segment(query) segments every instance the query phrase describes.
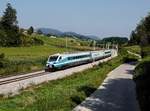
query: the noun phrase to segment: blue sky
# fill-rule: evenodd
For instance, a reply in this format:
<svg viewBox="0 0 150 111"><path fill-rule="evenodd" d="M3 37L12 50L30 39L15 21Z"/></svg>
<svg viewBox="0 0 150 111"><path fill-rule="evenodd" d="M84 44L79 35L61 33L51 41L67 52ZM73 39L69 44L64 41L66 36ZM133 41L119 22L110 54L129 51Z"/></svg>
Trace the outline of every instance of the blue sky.
<svg viewBox="0 0 150 111"><path fill-rule="evenodd" d="M150 1L148 0L0 0L0 15L1 17L6 5L7 2L10 2L17 11L18 15L19 26L21 27L28 28L29 26L40 27L44 27L58 29L62 31L73 31L81 34L92 35L96 35L100 37L100 38L110 36L129 36L131 31L134 29L139 21L150 12Z"/></svg>

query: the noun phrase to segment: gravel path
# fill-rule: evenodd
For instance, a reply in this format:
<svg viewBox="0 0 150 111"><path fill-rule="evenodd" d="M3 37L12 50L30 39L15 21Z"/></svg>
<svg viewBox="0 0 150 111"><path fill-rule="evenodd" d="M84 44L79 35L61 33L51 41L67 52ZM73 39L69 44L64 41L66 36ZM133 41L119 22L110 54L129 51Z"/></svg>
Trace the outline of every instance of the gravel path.
<svg viewBox="0 0 150 111"><path fill-rule="evenodd" d="M130 51L126 51L130 54L136 56L140 59L142 58L140 54L137 54Z"/></svg>
<svg viewBox="0 0 150 111"><path fill-rule="evenodd" d="M99 87L97 91L96 91L88 98L82 103L73 110L74 111L139 111L138 102L137 104L135 90L135 85L132 79L132 71L134 70L135 66L136 65L128 64L123 64L108 74L108 77L104 80L103 84Z"/></svg>

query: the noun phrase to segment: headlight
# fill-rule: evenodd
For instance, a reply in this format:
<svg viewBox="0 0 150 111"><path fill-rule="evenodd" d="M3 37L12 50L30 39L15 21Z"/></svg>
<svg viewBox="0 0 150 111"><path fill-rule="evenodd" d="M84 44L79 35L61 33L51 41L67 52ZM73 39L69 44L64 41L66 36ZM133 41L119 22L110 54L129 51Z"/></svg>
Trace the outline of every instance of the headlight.
<svg viewBox="0 0 150 111"><path fill-rule="evenodd" d="M46 64L46 67L52 68L52 65L50 64Z"/></svg>

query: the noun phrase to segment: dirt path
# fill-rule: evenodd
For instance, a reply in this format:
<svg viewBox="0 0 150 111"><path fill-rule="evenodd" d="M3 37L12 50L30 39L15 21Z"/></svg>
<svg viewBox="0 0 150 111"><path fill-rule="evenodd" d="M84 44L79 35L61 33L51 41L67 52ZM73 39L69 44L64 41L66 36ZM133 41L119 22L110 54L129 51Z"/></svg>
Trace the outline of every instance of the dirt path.
<svg viewBox="0 0 150 111"><path fill-rule="evenodd" d="M73 110L76 111L139 111L138 102L137 104L135 90L135 85L132 79L132 73L135 67L135 65L129 64L123 64L108 74L108 77L104 80L103 84L99 87L97 91L94 93L82 103Z"/></svg>

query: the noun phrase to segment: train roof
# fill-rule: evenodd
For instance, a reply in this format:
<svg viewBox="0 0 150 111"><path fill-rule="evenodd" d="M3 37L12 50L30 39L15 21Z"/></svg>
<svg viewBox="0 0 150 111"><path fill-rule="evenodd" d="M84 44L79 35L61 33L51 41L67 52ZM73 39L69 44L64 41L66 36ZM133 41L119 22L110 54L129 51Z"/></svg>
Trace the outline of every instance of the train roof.
<svg viewBox="0 0 150 111"><path fill-rule="evenodd" d="M59 54L62 56L67 57L65 56L70 56L81 55L90 54L90 51L85 51L87 52L79 52L69 53Z"/></svg>
<svg viewBox="0 0 150 111"><path fill-rule="evenodd" d="M94 51L86 51L82 52L84 51L75 52L63 53L62 54L58 53L50 56L59 56L66 57L70 56L81 55L88 54L92 52L99 52L100 51L101 52L106 51L110 51L109 48L108 50L104 50Z"/></svg>

